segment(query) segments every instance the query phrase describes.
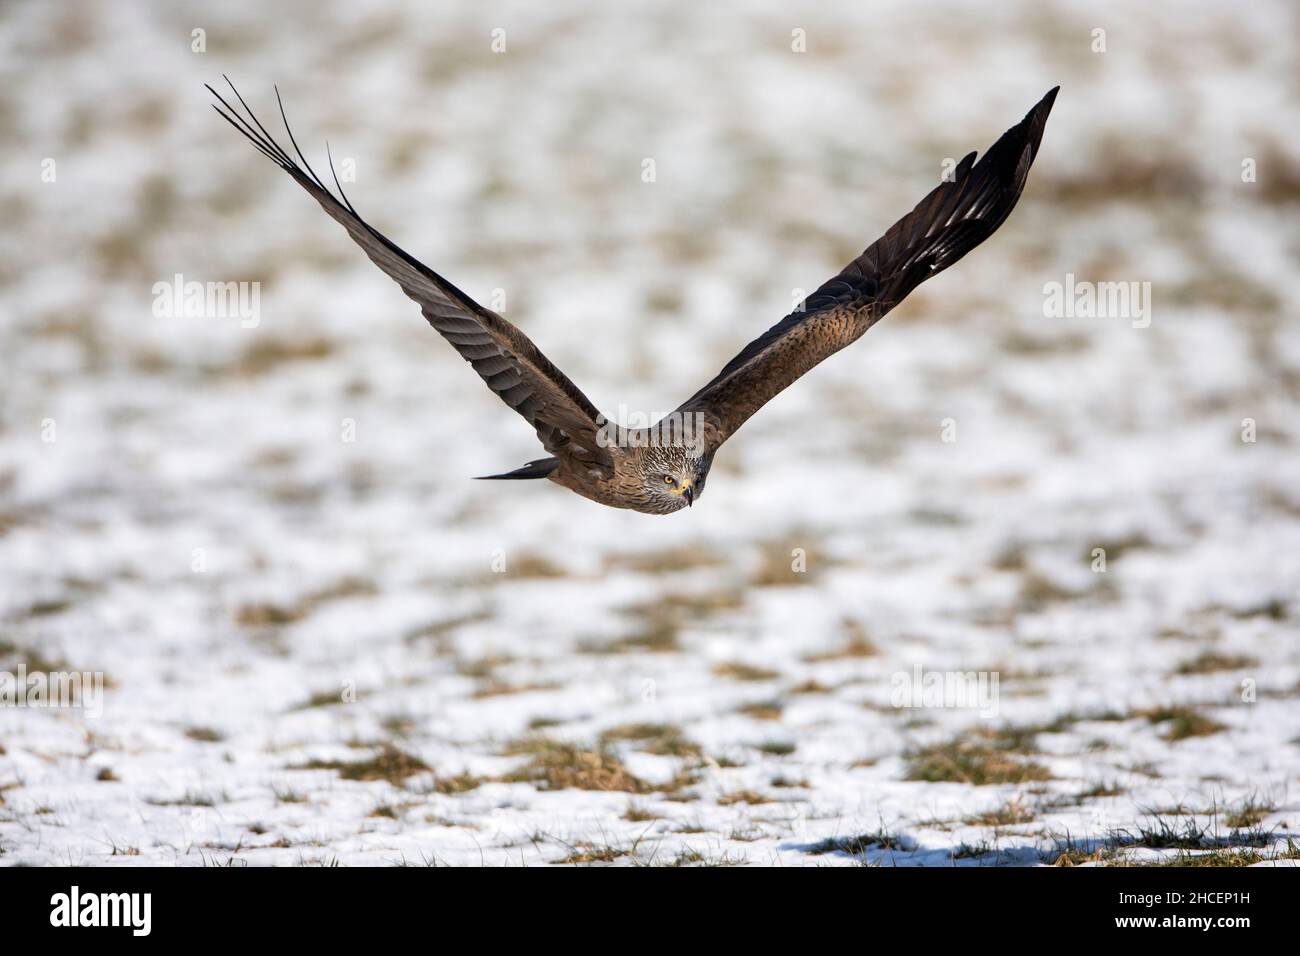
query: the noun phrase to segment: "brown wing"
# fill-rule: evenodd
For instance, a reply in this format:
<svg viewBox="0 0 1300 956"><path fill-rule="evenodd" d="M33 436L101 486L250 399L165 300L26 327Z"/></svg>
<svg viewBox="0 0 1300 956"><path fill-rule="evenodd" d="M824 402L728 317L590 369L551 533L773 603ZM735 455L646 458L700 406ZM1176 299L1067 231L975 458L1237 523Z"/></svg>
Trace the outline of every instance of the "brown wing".
<svg viewBox="0 0 1300 956"><path fill-rule="evenodd" d="M322 183L301 154L285 119L285 129L305 170L270 136L232 85L230 86L248 119L208 86L221 105L213 107L260 151L293 177L348 233L378 267L399 284L405 294L419 305L426 320L467 360L492 391L533 426L543 446L553 454L574 457L587 466L608 470L613 466L606 450L597 442L600 414L584 394L517 328L497 314L485 308L371 227L354 211L335 175L339 199Z"/></svg>
<svg viewBox="0 0 1300 956"><path fill-rule="evenodd" d="M1045 124L1059 87L1051 89L1018 125L1007 131L977 164L973 151L958 164L952 180L942 183L871 246L805 300L803 310L792 313L747 346L718 375L678 409L681 413L704 413L709 451L717 448L757 410L817 364L857 339L923 281L952 265L991 235L1001 225L1017 202L1038 149Z"/></svg>

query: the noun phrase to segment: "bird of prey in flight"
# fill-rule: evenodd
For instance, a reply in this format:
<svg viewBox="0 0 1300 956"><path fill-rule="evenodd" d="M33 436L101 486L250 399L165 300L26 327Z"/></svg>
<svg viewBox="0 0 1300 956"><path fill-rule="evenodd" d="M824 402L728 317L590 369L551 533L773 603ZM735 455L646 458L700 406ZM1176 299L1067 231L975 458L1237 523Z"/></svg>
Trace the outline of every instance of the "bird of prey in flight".
<svg viewBox="0 0 1300 956"><path fill-rule="evenodd" d="M806 298L803 305L751 342L709 382L657 425L637 430L614 427L524 333L397 246L358 215L334 175L338 196L316 175L297 146L280 103L281 119L301 166L274 139L231 85L242 112L208 86L218 102L212 106L257 148L301 185L421 310L428 323L448 341L505 403L530 423L548 456L491 479L549 479L597 503L652 514L667 514L686 508L701 496L716 450L756 411L820 362L856 340L924 281L955 263L996 231L1019 200L1059 87L1052 89L976 163L976 152L966 155L947 178L845 268Z"/></svg>

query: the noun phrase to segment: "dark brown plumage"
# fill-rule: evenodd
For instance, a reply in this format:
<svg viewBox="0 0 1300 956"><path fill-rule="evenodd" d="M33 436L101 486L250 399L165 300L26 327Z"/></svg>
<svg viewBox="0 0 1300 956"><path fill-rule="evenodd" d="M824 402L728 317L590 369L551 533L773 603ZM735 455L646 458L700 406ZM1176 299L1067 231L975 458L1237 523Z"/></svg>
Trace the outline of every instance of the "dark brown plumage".
<svg viewBox="0 0 1300 956"><path fill-rule="evenodd" d="M530 423L549 456L492 479L531 479L545 477L599 503L649 513L671 513L689 505L701 495L715 452L752 414L817 364L859 338L922 282L953 264L991 235L1008 216L1022 192L1059 87L1051 89L1017 126L1010 128L978 162L973 151L958 164L954 173L837 275L807 297L802 309L791 313L744 348L715 377L658 426L640 430L615 429L572 382L517 328L406 253L359 217L334 176L338 197L318 178L298 148L280 106L282 119L301 168L257 120L232 85L243 114L212 89L218 112L265 155L291 175L420 308L427 321L460 353L498 396Z"/></svg>

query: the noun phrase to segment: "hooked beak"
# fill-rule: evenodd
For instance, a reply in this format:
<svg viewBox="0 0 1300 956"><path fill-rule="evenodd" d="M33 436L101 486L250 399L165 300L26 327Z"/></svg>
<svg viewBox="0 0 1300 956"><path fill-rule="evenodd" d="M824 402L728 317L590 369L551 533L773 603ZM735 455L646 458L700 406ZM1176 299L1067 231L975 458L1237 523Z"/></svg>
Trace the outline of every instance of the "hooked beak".
<svg viewBox="0 0 1300 956"><path fill-rule="evenodd" d="M687 485L682 492L687 502L689 507L693 505L694 493L694 489L689 485Z"/></svg>

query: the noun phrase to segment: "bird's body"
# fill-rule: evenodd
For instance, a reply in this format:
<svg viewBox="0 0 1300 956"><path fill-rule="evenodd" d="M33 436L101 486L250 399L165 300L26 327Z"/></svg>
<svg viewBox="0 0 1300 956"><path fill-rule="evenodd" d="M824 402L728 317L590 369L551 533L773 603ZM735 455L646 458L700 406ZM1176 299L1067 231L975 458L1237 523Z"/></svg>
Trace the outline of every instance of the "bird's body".
<svg viewBox="0 0 1300 956"><path fill-rule="evenodd" d="M626 508L648 514L669 514L691 505L702 494L713 454L693 458L679 447L646 445L641 447L617 448L614 453L612 473L607 477L597 469L586 469L570 460L556 458L543 460L554 468L546 476L552 481L588 499L611 507Z"/></svg>
<svg viewBox="0 0 1300 956"><path fill-rule="evenodd" d="M419 305L426 320L470 363L494 393L529 422L549 456L492 479L547 479L597 503L649 514L668 514L690 506L701 496L716 450L756 411L817 364L858 339L919 284L956 262L1000 227L1021 194L1056 94L1055 87L976 163L974 152L966 156L940 185L843 270L810 295L800 307L744 348L718 375L662 421L644 429L619 429L606 420L583 394L516 326L479 304L361 220L336 179L337 198L315 174L288 133L303 168L268 134L235 91L248 119L217 94L220 114L311 194L381 268Z"/></svg>

